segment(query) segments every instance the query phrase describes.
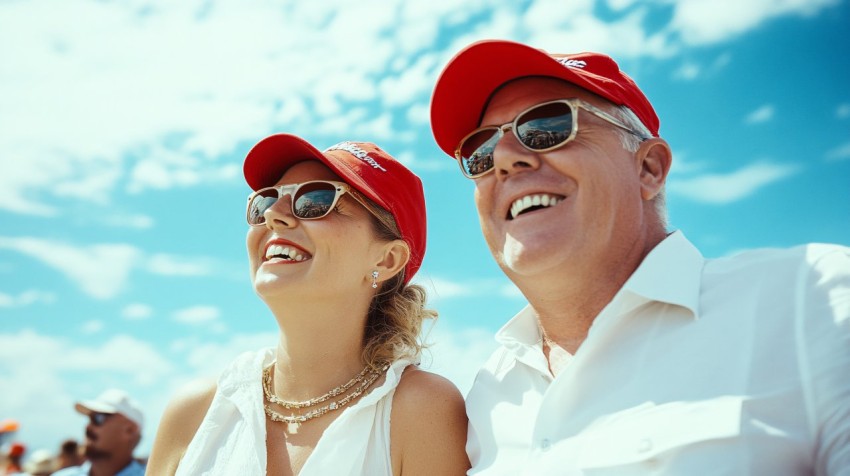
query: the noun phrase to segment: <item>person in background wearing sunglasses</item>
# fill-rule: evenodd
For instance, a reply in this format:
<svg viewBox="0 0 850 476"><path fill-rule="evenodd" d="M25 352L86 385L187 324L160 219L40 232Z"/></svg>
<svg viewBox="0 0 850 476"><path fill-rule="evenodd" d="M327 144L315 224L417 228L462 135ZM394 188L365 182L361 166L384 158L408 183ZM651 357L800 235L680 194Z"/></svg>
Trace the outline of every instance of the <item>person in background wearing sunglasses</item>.
<svg viewBox="0 0 850 476"><path fill-rule="evenodd" d="M90 418L85 430L85 455L87 460L79 466L72 466L55 472L53 476L141 476L145 474L145 467L133 458L133 452L141 439L144 420L143 414L138 404L124 391L116 389L108 389L95 399L76 403L75 409Z"/></svg>
<svg viewBox="0 0 850 476"><path fill-rule="evenodd" d="M470 475L607 474L750 474L757 475L850 474L850 249L834 245L808 245L786 250L759 250L721 259L705 259L680 231L667 231L663 186L673 159L669 145L659 136L659 120L647 97L610 57L598 53L552 54L519 43L490 40L472 44L456 55L441 73L432 96L431 117L434 136L441 149L457 160L464 175L473 180L475 201L484 237L497 263L528 300L528 306L503 326L496 336L501 346L480 371L468 396Z"/></svg>
<svg viewBox="0 0 850 476"><path fill-rule="evenodd" d="M449 380L416 368L422 344L418 339L423 320L437 316L425 307L425 289L410 282L422 263L426 241L425 201L420 178L372 143L343 142L321 152L298 136L277 133L260 141L248 152L244 166L245 179L253 191L247 203L247 246L253 287L272 313L280 329L278 346L243 355L224 371L217 383L179 395L165 412L148 465L152 474L205 475L463 475L469 465L464 449L467 422L461 395Z"/></svg>

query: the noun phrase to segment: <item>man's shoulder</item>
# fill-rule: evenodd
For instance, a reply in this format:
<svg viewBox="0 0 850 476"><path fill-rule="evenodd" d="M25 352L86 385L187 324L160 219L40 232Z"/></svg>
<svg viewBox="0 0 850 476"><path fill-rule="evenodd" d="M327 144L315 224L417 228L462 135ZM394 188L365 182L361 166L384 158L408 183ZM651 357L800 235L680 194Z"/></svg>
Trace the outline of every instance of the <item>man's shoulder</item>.
<svg viewBox="0 0 850 476"><path fill-rule="evenodd" d="M847 260L850 256L850 247L835 244L812 243L786 248L760 248L741 251L725 257L706 260L706 272L757 272L761 271L780 272L784 271L794 273L804 269L808 269L828 265L832 262Z"/></svg>

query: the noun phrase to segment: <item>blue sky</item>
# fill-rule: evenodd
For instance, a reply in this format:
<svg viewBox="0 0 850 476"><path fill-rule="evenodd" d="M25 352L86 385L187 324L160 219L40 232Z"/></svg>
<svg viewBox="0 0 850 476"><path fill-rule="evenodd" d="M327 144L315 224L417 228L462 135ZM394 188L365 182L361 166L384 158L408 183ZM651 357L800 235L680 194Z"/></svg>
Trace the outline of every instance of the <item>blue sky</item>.
<svg viewBox="0 0 850 476"><path fill-rule="evenodd" d="M439 70L462 46L484 37L514 39L555 52L600 51L612 55L646 92L661 118L661 131L676 155L667 188L671 228L681 229L709 257L728 255L746 248L788 246L809 242L850 243L850 4L839 0L716 0L426 1L379 0L310 2L124 1L0 1L0 181L0 419L15 418L22 424L17 437L34 447L55 448L63 437L81 437L84 421L72 404L114 386L129 390L144 406L149 424L139 451L148 452L163 407L176 387L199 375L213 375L238 353L275 342L276 324L250 287L244 245L244 203L249 190L241 178L241 159L253 143L272 132L298 133L323 149L342 140L374 141L406 163L424 180L429 216L428 252L417 281L431 290L431 303L442 314L429 336L435 343L424 363L468 390L476 369L495 346L492 335L525 301L495 266L482 239L472 201L473 186L438 149L428 127L428 100Z"/></svg>

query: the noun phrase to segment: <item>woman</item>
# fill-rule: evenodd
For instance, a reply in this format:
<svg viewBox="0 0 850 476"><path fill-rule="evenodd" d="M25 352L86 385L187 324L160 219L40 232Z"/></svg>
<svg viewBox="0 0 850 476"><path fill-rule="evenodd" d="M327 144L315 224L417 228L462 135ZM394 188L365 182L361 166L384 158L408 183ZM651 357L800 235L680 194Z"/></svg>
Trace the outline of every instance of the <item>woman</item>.
<svg viewBox="0 0 850 476"><path fill-rule="evenodd" d="M369 475L464 474L469 465L465 452L466 420L462 398L451 382L414 367L420 350L418 336L423 319L437 315L424 307L425 290L409 283L421 264L425 248L425 208L421 183L417 176L373 144L344 142L321 152L302 139L285 133L264 138L249 151L244 166L246 181L255 191L249 198L247 244L253 288L273 313L281 332L277 347L243 355L227 368L215 385L196 385L177 396L165 411L149 461L148 474L209 475Z"/></svg>

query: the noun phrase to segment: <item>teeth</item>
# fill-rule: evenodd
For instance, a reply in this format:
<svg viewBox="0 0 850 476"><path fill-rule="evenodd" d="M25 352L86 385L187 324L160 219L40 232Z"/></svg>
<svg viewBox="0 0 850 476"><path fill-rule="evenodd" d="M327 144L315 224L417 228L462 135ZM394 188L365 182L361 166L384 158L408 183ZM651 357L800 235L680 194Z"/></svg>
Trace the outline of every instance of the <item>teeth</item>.
<svg viewBox="0 0 850 476"><path fill-rule="evenodd" d="M528 195L516 200L512 205L510 211L511 220L525 210L534 206L552 207L558 204L562 199L556 196L548 194L536 194L532 195Z"/></svg>
<svg viewBox="0 0 850 476"><path fill-rule="evenodd" d="M280 257L286 260L295 261L303 261L309 257L309 255L306 256L300 253L296 248L287 246L286 247L279 245L272 245L267 248L265 258L270 259L276 257Z"/></svg>

